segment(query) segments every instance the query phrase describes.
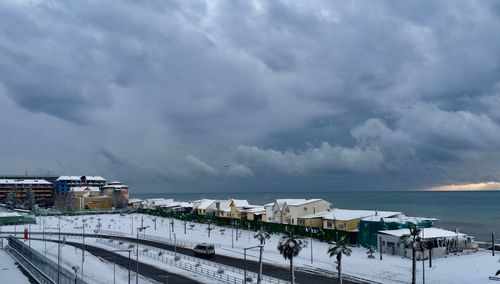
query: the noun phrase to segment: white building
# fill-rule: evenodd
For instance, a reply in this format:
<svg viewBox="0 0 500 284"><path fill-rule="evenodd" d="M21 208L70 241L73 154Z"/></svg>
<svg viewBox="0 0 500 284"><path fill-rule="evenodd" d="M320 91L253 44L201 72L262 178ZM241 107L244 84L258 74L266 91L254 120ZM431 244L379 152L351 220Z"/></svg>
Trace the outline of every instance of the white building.
<svg viewBox="0 0 500 284"><path fill-rule="evenodd" d="M419 236L424 240L430 243L432 248L432 258L437 258L444 257L450 253L455 252L460 252L466 250L476 250L477 246L474 242L474 238L462 233L456 232L435 228L423 228L421 231ZM381 248L383 253L404 256L410 258L412 257L412 249L404 247L400 240L402 236L410 234L410 230L406 228L403 229L379 231L378 236L378 248ZM425 253L417 252L416 259L429 258L429 250L426 250Z"/></svg>
<svg viewBox="0 0 500 284"><path fill-rule="evenodd" d="M297 219L300 217L321 212L327 211L330 207L330 203L324 200L320 199L278 199L273 203L264 205L265 210L266 208L267 221L275 223L283 223L295 225L297 224Z"/></svg>

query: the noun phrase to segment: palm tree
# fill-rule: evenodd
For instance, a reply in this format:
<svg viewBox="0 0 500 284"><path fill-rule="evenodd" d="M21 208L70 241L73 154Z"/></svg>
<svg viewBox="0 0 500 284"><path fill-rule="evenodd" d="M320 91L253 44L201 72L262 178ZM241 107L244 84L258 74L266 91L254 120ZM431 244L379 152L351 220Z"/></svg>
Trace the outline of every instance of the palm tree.
<svg viewBox="0 0 500 284"><path fill-rule="evenodd" d="M258 231L254 234L254 238L258 239L261 245L265 244L265 240L270 238L270 234L261 227L259 231Z"/></svg>
<svg viewBox="0 0 500 284"><path fill-rule="evenodd" d="M399 242L404 245L405 248L412 248L412 284L416 284L416 251L418 250L423 252L427 246L425 241L420 237L421 229L418 225L414 225L409 228L410 232L409 234L405 234L401 236Z"/></svg>
<svg viewBox="0 0 500 284"><path fill-rule="evenodd" d="M257 283L261 284L262 274L262 259L263 247L261 247L265 244L265 240L270 238L270 234L261 227L259 231L254 234L254 238L258 239L261 245L259 257L259 272L258 276Z"/></svg>
<svg viewBox="0 0 500 284"><path fill-rule="evenodd" d="M291 280L291 284L295 284L295 279L293 267L293 258L299 254L304 244L303 244L302 240L298 239L296 235L291 231L287 231L283 235L278 244L277 248L282 256L286 259L289 259L290 263Z"/></svg>
<svg viewBox="0 0 500 284"><path fill-rule="evenodd" d="M328 250L328 253L330 257L336 256L337 262L338 277L339 277L340 284L342 284L342 280L341 265L342 255L350 256L352 252L352 250L348 247L349 243L347 240L346 236L342 236L339 240L335 242L335 241L330 242L330 246Z"/></svg>

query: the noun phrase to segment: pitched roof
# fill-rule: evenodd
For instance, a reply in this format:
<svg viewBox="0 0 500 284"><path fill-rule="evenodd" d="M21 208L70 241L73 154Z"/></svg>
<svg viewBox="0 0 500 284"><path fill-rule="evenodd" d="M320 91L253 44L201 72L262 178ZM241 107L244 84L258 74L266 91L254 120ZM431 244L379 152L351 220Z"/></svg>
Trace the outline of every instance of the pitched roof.
<svg viewBox="0 0 500 284"><path fill-rule="evenodd" d="M206 209L210 207L210 206L214 204L215 200L207 199L203 199L198 206L197 209Z"/></svg>
<svg viewBox="0 0 500 284"><path fill-rule="evenodd" d="M232 203L233 201L234 206L239 207L243 207L250 206L250 205L247 200L241 200L235 199L231 199Z"/></svg>
<svg viewBox="0 0 500 284"><path fill-rule="evenodd" d="M359 219L372 216L377 216L383 218L397 216L403 213L399 212L381 211L371 210L359 210L341 209L335 208L331 210L305 216L299 218L322 218L328 220L335 220L346 221L350 220Z"/></svg>
<svg viewBox="0 0 500 284"><path fill-rule="evenodd" d="M467 235L462 233L457 233L455 232L437 228L423 228L419 235L421 237L425 239L434 238L453 237L462 236L462 237ZM407 228L402 229L392 230L379 231L379 235L380 234L395 236L400 237L407 234L410 234L410 230Z"/></svg>

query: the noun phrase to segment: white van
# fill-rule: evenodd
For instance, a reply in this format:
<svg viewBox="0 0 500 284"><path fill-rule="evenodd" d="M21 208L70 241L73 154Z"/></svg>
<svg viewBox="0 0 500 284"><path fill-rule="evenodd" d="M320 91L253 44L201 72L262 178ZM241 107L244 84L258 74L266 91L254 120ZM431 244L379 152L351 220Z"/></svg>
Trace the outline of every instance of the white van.
<svg viewBox="0 0 500 284"><path fill-rule="evenodd" d="M215 255L215 249L213 244L203 243L199 243L201 244L197 244L194 249L194 254L197 256L210 256L210 257Z"/></svg>

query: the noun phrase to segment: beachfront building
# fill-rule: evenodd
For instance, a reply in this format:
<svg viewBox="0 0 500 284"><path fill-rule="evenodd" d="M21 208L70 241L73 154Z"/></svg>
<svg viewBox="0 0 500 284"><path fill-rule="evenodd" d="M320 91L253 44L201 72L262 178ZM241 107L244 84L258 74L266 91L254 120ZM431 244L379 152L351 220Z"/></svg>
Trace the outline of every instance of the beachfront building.
<svg viewBox="0 0 500 284"><path fill-rule="evenodd" d="M136 208L136 209L145 207L146 202L144 200L136 198L130 198L128 201L128 203L129 207Z"/></svg>
<svg viewBox="0 0 500 284"><path fill-rule="evenodd" d="M230 205L231 201L230 199L228 200L220 200L216 201L216 216L222 218L231 218L231 210Z"/></svg>
<svg viewBox="0 0 500 284"><path fill-rule="evenodd" d="M435 228L423 228L420 233L420 237L429 243L431 249L424 252L419 251L415 254L417 259L428 259L430 253L432 258L438 258L445 257L449 254L466 250L477 251L477 244L475 244L473 238L462 233L456 232ZM401 237L410 233L410 229L404 228L406 229L388 230L378 232L378 248L382 250L382 252L386 254L404 256L412 259L412 248L405 248L400 242Z"/></svg>
<svg viewBox="0 0 500 284"><path fill-rule="evenodd" d="M402 212L381 211L369 210L361 210L339 209L335 208L321 215L323 220L323 228L337 230L341 231L354 232L358 230L358 226L361 219L373 216L384 218L403 216Z"/></svg>
<svg viewBox="0 0 500 284"><path fill-rule="evenodd" d="M100 176L61 176L56 179L54 190L56 195L60 194L64 194L68 192L73 187L89 186L101 188L106 185L106 179Z"/></svg>
<svg viewBox="0 0 500 284"><path fill-rule="evenodd" d="M13 192L17 200L24 202L26 198L28 191L31 190L35 199L36 203L46 205L52 203L53 197L53 185L49 182L45 180L41 179L0 179L0 202L4 202L6 196L8 192Z"/></svg>
<svg viewBox="0 0 500 284"><path fill-rule="evenodd" d="M91 186L84 186L78 187L72 187L69 192L69 196L71 201L71 209L76 210L103 210L112 208L112 196L102 195L101 191L99 187Z"/></svg>
<svg viewBox="0 0 500 284"><path fill-rule="evenodd" d="M257 207L256 207L244 210L244 216L246 216L245 219L249 221L267 221L266 210L263 206L259 206Z"/></svg>
<svg viewBox="0 0 500 284"><path fill-rule="evenodd" d="M324 200L320 199L276 199L273 203L265 205L266 215L268 222L289 224L296 225L298 218L309 215L327 211L330 207L330 203Z"/></svg>
<svg viewBox="0 0 500 284"><path fill-rule="evenodd" d="M438 220L434 218L420 217L409 217L402 214L400 216L394 217L385 218L380 216L373 216L362 218L359 223L358 229L359 231L358 233L357 244L364 247L377 247L378 241L377 237L379 231L390 230L394 230L398 229L409 228L414 225L418 226L421 228L430 228L433 226L433 222Z"/></svg>
<svg viewBox="0 0 500 284"><path fill-rule="evenodd" d="M230 199L228 200L216 201L216 217L227 218L247 220L247 211L254 208L261 207L257 205L250 205L247 200Z"/></svg>
<svg viewBox="0 0 500 284"><path fill-rule="evenodd" d="M115 208L123 208L127 206L129 197L129 186L125 185L118 181L114 181L109 183L102 187L102 193L103 195L112 196L112 206Z"/></svg>
<svg viewBox="0 0 500 284"><path fill-rule="evenodd" d="M211 215L211 216L215 215L216 209L216 200L208 199L203 199L196 202L194 203L196 204L195 206L197 214L202 216Z"/></svg>

